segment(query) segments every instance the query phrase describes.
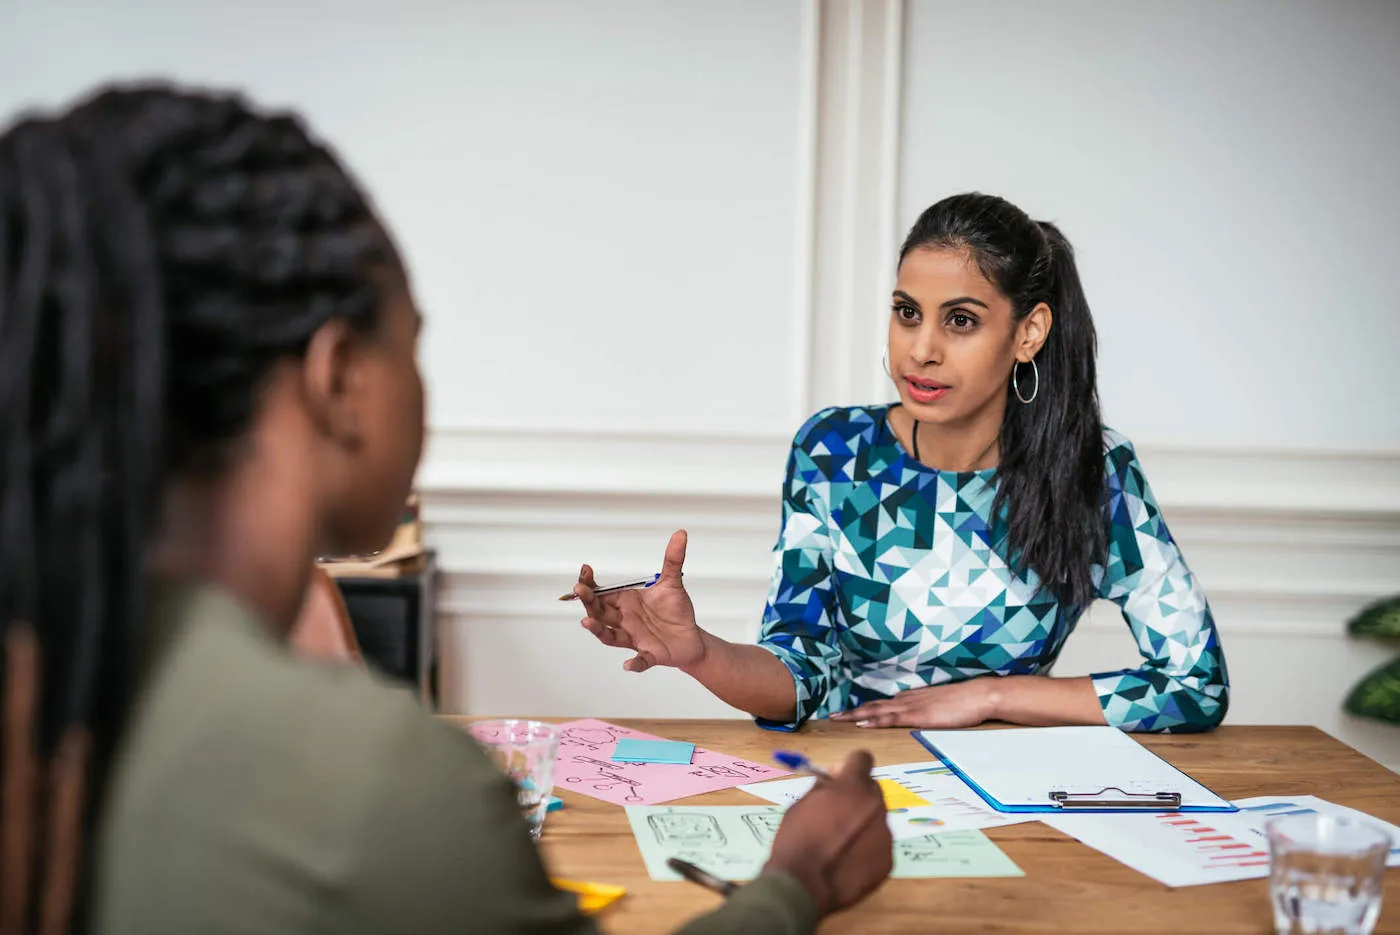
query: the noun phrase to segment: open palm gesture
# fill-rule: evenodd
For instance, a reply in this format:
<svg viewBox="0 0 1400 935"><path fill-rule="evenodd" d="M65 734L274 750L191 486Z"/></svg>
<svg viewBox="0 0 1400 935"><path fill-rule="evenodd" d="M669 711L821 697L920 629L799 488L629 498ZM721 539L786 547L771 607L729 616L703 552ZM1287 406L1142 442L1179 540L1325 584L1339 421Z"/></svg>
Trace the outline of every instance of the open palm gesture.
<svg viewBox="0 0 1400 935"><path fill-rule="evenodd" d="M683 584L682 572L687 542L686 532L678 531L669 539L658 582L649 588L596 595L593 590L597 587L591 566L583 565L574 592L580 599L589 615L580 622L604 644L630 650L635 654L623 664L627 671L640 672L657 665L685 668L699 662L705 655L704 633L697 626L693 604Z"/></svg>

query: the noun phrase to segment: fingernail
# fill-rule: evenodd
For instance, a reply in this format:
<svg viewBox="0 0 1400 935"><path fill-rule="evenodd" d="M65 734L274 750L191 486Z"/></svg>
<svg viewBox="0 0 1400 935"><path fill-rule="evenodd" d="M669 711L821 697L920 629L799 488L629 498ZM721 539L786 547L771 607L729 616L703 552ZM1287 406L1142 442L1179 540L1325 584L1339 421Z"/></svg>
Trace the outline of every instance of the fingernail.
<svg viewBox="0 0 1400 935"><path fill-rule="evenodd" d="M870 726L870 721L866 720L856 721L856 727L864 728Z"/></svg>

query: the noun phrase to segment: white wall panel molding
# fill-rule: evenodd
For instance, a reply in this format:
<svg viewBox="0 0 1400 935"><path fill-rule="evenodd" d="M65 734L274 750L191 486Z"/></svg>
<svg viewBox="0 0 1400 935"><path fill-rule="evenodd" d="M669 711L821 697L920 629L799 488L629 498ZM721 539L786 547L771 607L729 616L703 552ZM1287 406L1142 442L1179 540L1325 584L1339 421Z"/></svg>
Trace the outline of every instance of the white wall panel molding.
<svg viewBox="0 0 1400 935"><path fill-rule="evenodd" d="M902 0L821 0L817 146L813 214L815 219L809 409L883 398L879 362L888 319L887 304L898 240L899 171L904 7Z"/></svg>
<svg viewBox="0 0 1400 935"><path fill-rule="evenodd" d="M477 430L434 430L420 478L420 487L446 508L460 492L625 495L630 498L686 497L776 500L789 443L786 436L723 434L610 433L503 429ZM1138 449L1154 491L1172 516L1191 510L1239 517L1246 528L1259 516L1310 516L1346 522L1359 535L1385 532L1365 525L1376 518L1400 519L1400 452L1343 452L1189 448L1141 444Z"/></svg>

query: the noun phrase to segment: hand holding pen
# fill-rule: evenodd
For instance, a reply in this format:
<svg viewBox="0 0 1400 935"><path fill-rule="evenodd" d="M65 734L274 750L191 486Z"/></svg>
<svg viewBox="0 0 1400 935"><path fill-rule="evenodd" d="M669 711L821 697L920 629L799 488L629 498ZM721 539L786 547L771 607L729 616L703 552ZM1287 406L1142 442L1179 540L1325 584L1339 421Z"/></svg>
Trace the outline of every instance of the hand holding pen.
<svg viewBox="0 0 1400 935"><path fill-rule="evenodd" d="M696 864L673 857L667 860L668 867L678 873L685 879L725 896L730 895L738 889L738 884L715 876ZM819 779L832 779L831 774L813 764L804 754L788 751L775 751L773 755L775 761L791 771L805 773Z"/></svg>
<svg viewBox="0 0 1400 935"><path fill-rule="evenodd" d="M658 573L648 578L601 587L596 586L592 587L592 596L597 597L627 590L646 589L658 583L662 576ZM559 597L559 601L566 601L579 600L581 596L577 588L573 592ZM583 572L587 573L591 580L592 571L589 566L585 565L581 568L580 582L583 582Z"/></svg>
<svg viewBox="0 0 1400 935"><path fill-rule="evenodd" d="M834 771L822 770L800 755L787 758L800 770L818 777L811 790L789 808L775 838L766 870L781 870L792 874L812 893L823 915L851 906L875 890L892 871L893 843L887 821L883 795L871 772L875 761L867 751L852 752Z"/></svg>
<svg viewBox="0 0 1400 935"><path fill-rule="evenodd" d="M798 754L779 753L774 757L789 767L818 777L815 786L786 813L774 840L765 873L785 873L794 878L811 894L822 916L849 907L874 891L887 878L892 868L893 846L882 793L870 773L874 759L865 751L850 754L837 770L828 772ZM684 878L727 896L738 888L736 884L717 877L697 865L674 858L667 864Z"/></svg>
<svg viewBox="0 0 1400 935"><path fill-rule="evenodd" d="M696 624L694 607L682 581L687 541L685 531L679 531L672 536L666 548L661 570L654 578L601 588L596 584L592 568L584 564L574 590L560 600L579 599L587 615L580 624L606 645L629 650L633 653L623 664L625 670L638 673L657 665L684 667L700 661L705 654L705 635Z"/></svg>
<svg viewBox="0 0 1400 935"><path fill-rule="evenodd" d="M824 769L815 765L803 754L791 751L775 751L773 755L776 762L794 772L804 773L819 779L832 779L832 775Z"/></svg>

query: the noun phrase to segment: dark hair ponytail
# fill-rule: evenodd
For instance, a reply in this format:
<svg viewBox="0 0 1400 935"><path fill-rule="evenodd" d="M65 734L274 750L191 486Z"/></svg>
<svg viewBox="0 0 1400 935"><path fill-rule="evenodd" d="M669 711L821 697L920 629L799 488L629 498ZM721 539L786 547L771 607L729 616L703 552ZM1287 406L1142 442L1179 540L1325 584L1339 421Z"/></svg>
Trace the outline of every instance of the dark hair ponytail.
<svg viewBox="0 0 1400 935"><path fill-rule="evenodd" d="M1013 316L1018 322L1042 302L1051 308L1053 320L1047 340L1035 358L1035 367L1014 367L1002 426L998 489L992 513L1002 525L1005 554L1018 575L1034 570L1046 590L1061 601L1082 606L1094 599L1092 566L1104 562L1106 550L1104 442L1096 380L1096 333L1070 244L1054 224L1034 221L1006 200L977 192L944 198L920 215L900 251L900 261L912 250L927 247L967 250L983 275L1011 301ZM1023 404L1016 394L1016 386L1033 402Z"/></svg>
<svg viewBox="0 0 1400 935"><path fill-rule="evenodd" d="M0 710L0 933L61 932L81 923L74 907L83 890L83 838L102 790L103 770L114 749L146 627L144 565L167 477L217 467L254 418L261 384L276 359L302 354L318 327L335 317L367 330L378 324L377 271L398 263L367 202L333 156L290 115L258 115L238 98L149 87L107 91L59 117L25 119L0 134L0 625L4 635Z"/></svg>

